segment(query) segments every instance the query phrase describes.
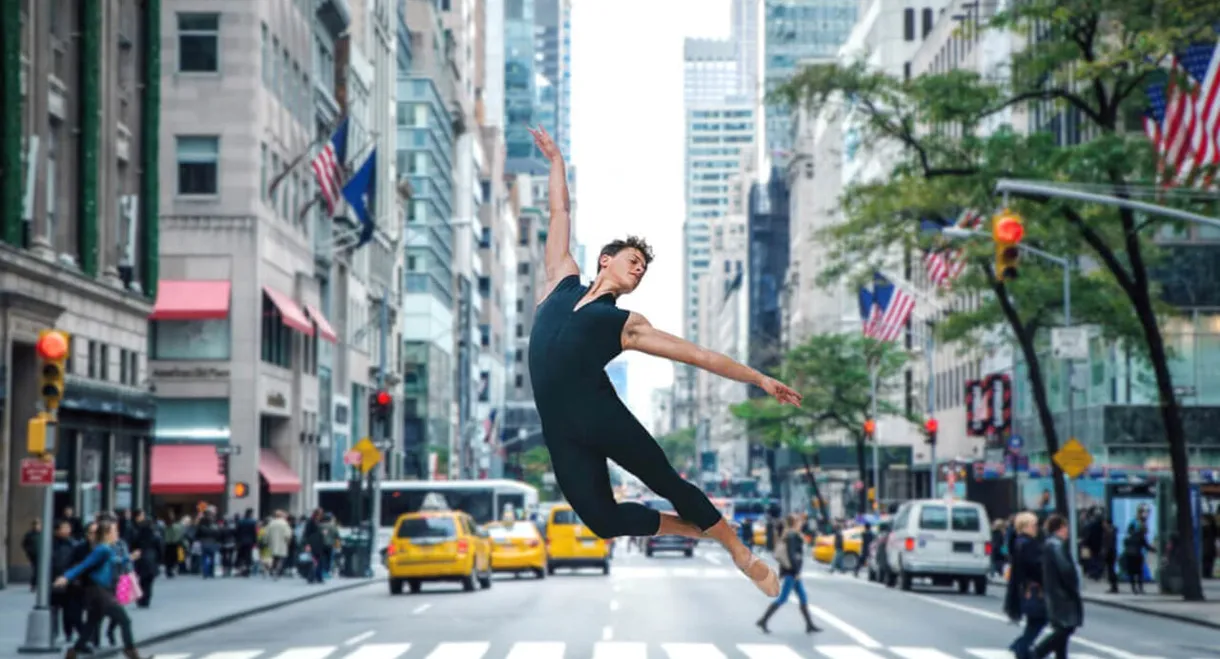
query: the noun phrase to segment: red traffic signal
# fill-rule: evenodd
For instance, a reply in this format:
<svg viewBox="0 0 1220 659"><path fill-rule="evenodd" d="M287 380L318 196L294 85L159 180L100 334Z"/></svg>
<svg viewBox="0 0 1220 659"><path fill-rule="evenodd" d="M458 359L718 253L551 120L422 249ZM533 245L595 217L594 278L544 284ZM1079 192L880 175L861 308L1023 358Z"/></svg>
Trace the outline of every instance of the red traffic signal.
<svg viewBox="0 0 1220 659"><path fill-rule="evenodd" d="M232 491L232 496L235 498L246 498L249 494L249 486L243 482L238 482L233 484Z"/></svg>
<svg viewBox="0 0 1220 659"><path fill-rule="evenodd" d="M389 405L392 401L391 395L383 390L376 392L374 399L376 404L384 407Z"/></svg>
<svg viewBox="0 0 1220 659"><path fill-rule="evenodd" d="M68 354L69 348L67 338L63 333L56 331L48 331L41 335L36 344L35 349L40 359L49 362L54 362L65 358Z"/></svg>
<svg viewBox="0 0 1220 659"><path fill-rule="evenodd" d="M993 226L993 236L996 241L1000 243L1011 244L1019 243L1022 239L1024 234L1023 222L1019 217L1011 214L1005 214L996 219Z"/></svg>
<svg viewBox="0 0 1220 659"><path fill-rule="evenodd" d="M874 434L876 427L875 421L871 419L867 419L864 423L864 431L867 435L871 436Z"/></svg>
<svg viewBox="0 0 1220 659"><path fill-rule="evenodd" d="M928 433L933 434L938 431L938 421L935 419L929 419L925 421L925 429Z"/></svg>

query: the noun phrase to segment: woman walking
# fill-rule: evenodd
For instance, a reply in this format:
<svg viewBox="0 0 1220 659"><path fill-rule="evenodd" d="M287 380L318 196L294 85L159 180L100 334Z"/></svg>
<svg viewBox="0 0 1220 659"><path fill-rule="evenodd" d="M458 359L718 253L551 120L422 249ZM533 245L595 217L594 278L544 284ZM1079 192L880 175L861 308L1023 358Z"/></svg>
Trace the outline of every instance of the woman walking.
<svg viewBox="0 0 1220 659"><path fill-rule="evenodd" d="M617 308L616 299L637 289L653 257L650 246L638 237L612 241L601 249L595 279L590 285L581 285L579 268L569 251L571 233L566 171L562 154L546 130L531 131L539 149L550 162L549 184L550 218L544 253L546 280L541 289L529 346L529 368L537 409L559 489L587 527L599 537L678 535L696 539L712 537L728 550L737 568L770 598L779 594L779 582L774 572L737 538L731 526L700 488L684 479L673 469L662 449L617 396L604 370L607 363L628 349L685 363L733 380L758 386L784 404L800 405L801 396L791 388L731 359L656 329L642 315ZM616 502L609 479L607 457L640 479L649 489L672 503L677 514L662 513L636 502Z"/></svg>
<svg viewBox="0 0 1220 659"><path fill-rule="evenodd" d="M118 528L113 521L106 520L97 522L96 533L97 542L85 560L75 566L55 581L55 587L60 588L79 578L84 582L86 608L89 612L89 626L98 625L104 616L118 625L122 638L124 656L128 659L141 659L135 646L131 620L124 606L119 603L116 596L116 589L122 571L130 569L130 563L121 557L116 548L119 539ZM88 652L87 648L82 647L81 639L89 638L90 634L80 634L76 645L68 649L65 659L75 659L79 652Z"/></svg>
<svg viewBox="0 0 1220 659"><path fill-rule="evenodd" d="M1037 517L1033 512L1021 512L1015 516L1013 523L1015 534L1014 548L1010 561L1010 573L1005 600L1005 612L1011 621L1018 623L1024 617L1025 623L1023 631L1009 646L1016 659L1029 659L1033 644L1047 624L1047 611L1043 584L1042 541L1038 536Z"/></svg>
<svg viewBox="0 0 1220 659"><path fill-rule="evenodd" d="M785 518L785 524L776 544L774 554L780 566L779 574L782 581L780 594L767 608L762 617L756 624L765 633L770 633L767 624L770 618L781 606L787 602L792 592L796 593L801 614L806 624L806 634L821 631L813 622L807 603L807 595L801 580L801 575L805 545L801 531L802 521L799 515L791 514Z"/></svg>

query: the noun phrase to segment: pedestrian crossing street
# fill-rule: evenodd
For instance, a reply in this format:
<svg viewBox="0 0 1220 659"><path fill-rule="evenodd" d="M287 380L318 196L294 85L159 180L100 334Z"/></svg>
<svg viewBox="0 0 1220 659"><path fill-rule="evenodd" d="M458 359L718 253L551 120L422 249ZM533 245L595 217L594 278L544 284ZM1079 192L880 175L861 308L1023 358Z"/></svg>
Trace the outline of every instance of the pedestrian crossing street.
<svg viewBox="0 0 1220 659"><path fill-rule="evenodd" d="M156 659L809 659L1013 659L1008 649L964 649L954 652L928 647L897 647L875 648L858 645L807 645L799 648L779 643L744 643L740 644L609 642L574 644L560 642L520 642L505 644L466 641L433 644L389 643L371 643L355 646L296 647L279 650L232 650L195 653L155 653ZM1071 659L1115 659L1111 657L1072 652Z"/></svg>

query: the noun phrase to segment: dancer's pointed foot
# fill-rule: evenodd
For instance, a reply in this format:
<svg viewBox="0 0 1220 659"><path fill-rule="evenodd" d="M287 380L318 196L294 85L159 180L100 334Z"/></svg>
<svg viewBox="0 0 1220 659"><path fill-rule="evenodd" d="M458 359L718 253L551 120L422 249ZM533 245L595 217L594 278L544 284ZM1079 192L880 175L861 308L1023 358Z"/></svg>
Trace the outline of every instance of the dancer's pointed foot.
<svg viewBox="0 0 1220 659"><path fill-rule="evenodd" d="M778 577L774 570L757 556L751 552L746 560L742 562L735 559L735 563L739 570L749 578L767 596L773 598L779 595L781 587Z"/></svg>

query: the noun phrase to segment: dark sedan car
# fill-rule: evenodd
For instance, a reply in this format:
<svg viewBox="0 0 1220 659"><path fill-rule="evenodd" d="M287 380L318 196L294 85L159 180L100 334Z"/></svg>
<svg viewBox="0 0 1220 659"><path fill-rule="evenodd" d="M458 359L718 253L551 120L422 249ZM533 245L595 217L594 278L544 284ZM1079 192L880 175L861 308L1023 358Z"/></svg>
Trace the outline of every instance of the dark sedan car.
<svg viewBox="0 0 1220 659"><path fill-rule="evenodd" d="M682 552L687 557L693 557L694 551L697 541L693 539L680 536L669 535L667 536L653 536L645 539L645 555L651 557L656 552ZM645 499L641 503L650 508L663 512L675 512L672 505L668 500L656 498L658 499Z"/></svg>

